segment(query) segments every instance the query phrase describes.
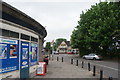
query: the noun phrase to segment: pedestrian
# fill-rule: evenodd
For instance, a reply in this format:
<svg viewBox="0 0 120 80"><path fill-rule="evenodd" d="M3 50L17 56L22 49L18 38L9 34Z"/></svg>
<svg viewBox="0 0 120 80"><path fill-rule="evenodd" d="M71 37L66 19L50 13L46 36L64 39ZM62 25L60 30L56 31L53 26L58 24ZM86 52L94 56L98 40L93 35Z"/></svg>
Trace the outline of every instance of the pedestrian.
<svg viewBox="0 0 120 80"><path fill-rule="evenodd" d="M46 57L44 57L43 61L47 63L45 64L48 65L49 60L47 55Z"/></svg>

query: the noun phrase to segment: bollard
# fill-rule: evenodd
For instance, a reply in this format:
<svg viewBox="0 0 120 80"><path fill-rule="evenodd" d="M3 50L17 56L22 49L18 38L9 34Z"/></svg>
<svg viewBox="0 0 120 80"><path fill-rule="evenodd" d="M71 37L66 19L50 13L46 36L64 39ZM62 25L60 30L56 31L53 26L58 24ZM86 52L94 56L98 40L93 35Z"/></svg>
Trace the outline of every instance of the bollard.
<svg viewBox="0 0 120 80"><path fill-rule="evenodd" d="M90 71L90 63L88 63L88 71Z"/></svg>
<svg viewBox="0 0 120 80"><path fill-rule="evenodd" d="M109 80L113 80L113 78L111 77L109 77Z"/></svg>
<svg viewBox="0 0 120 80"><path fill-rule="evenodd" d="M53 54L52 56L52 62L53 60Z"/></svg>
<svg viewBox="0 0 120 80"><path fill-rule="evenodd" d="M57 61L59 61L59 57L57 57Z"/></svg>
<svg viewBox="0 0 120 80"><path fill-rule="evenodd" d="M100 80L103 80L103 72L104 71L100 70Z"/></svg>
<svg viewBox="0 0 120 80"><path fill-rule="evenodd" d="M93 67L93 76L95 76L96 71L96 67L94 65Z"/></svg>
<svg viewBox="0 0 120 80"><path fill-rule="evenodd" d="M82 69L84 66L84 61L82 61Z"/></svg>
<svg viewBox="0 0 120 80"><path fill-rule="evenodd" d="M71 64L73 64L73 59L71 59Z"/></svg>
<svg viewBox="0 0 120 80"><path fill-rule="evenodd" d="M51 56L50 54L48 59L51 60ZM44 55L44 57L45 57L45 56Z"/></svg>
<svg viewBox="0 0 120 80"><path fill-rule="evenodd" d="M76 66L78 66L78 60L76 60Z"/></svg>
<svg viewBox="0 0 120 80"><path fill-rule="evenodd" d="M63 56L62 58L62 63L63 61Z"/></svg>

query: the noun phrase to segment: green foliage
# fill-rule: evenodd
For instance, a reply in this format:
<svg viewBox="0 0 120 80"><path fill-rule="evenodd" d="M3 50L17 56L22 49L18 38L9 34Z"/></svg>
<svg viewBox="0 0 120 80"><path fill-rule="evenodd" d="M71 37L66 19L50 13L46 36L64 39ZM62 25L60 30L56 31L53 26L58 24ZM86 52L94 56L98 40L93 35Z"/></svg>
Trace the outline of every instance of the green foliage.
<svg viewBox="0 0 120 80"><path fill-rule="evenodd" d="M113 48L113 43L115 43L115 40L112 38L114 37L116 38L115 33L117 33L116 35L118 35L120 31L120 7L119 2L109 2L111 3L106 2L102 2L93 6L89 9L88 10L86 13L82 12L82 14L80 16L80 21L78 21L78 25L74 31L72 32L71 39L71 44L73 48L79 48L79 50L81 53L81 55L87 54L91 52L94 52L99 53L104 56L111 54L109 52L109 48Z"/></svg>
<svg viewBox="0 0 120 80"><path fill-rule="evenodd" d="M49 42L47 42L45 47L46 51L48 51L52 49L51 47L51 43Z"/></svg>

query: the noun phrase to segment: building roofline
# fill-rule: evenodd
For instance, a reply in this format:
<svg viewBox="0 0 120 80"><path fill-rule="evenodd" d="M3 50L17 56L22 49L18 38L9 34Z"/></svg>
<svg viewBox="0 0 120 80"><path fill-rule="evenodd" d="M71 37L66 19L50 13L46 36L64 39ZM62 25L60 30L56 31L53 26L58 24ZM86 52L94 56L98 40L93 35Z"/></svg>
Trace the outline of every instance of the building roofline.
<svg viewBox="0 0 120 80"><path fill-rule="evenodd" d="M5 2L1 1L0 2L1 4L2 2L2 11L0 8L0 11L4 12L12 16L14 16L14 17L19 19L33 26L34 26L34 28L38 31L34 31L40 34L44 37L48 36L47 35L47 32L45 28L46 27L44 27L39 23L35 20L21 11L13 7ZM24 27L25 27L25 26L24 25Z"/></svg>

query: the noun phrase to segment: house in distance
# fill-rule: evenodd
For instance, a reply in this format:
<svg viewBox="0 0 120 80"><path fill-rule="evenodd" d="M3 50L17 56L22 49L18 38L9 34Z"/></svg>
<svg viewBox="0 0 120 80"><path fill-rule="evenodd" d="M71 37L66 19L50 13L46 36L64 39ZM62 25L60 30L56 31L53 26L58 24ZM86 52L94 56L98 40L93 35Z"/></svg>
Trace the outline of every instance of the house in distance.
<svg viewBox="0 0 120 80"><path fill-rule="evenodd" d="M57 52L60 54L77 54L78 53L78 49L73 49L70 44L70 41L62 41L58 47L57 48Z"/></svg>

